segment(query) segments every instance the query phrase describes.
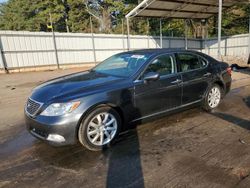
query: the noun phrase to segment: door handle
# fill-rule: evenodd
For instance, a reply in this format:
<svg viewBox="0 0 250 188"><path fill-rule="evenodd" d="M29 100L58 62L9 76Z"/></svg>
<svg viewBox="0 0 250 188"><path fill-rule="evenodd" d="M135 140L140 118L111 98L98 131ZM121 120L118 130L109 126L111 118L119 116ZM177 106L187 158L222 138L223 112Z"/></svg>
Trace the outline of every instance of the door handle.
<svg viewBox="0 0 250 188"><path fill-rule="evenodd" d="M170 83L173 84L177 84L182 83L182 80L178 79Z"/></svg>
<svg viewBox="0 0 250 188"><path fill-rule="evenodd" d="M209 73L204 74L203 77L207 77L211 76L211 73L207 72Z"/></svg>

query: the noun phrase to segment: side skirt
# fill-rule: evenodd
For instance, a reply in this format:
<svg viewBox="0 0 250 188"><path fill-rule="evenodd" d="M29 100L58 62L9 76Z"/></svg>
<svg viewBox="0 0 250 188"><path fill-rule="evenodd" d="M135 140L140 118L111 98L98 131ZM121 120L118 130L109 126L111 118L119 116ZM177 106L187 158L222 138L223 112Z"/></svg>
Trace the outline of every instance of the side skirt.
<svg viewBox="0 0 250 188"><path fill-rule="evenodd" d="M189 103L176 107L162 111L155 113L145 116L139 118L132 121L130 122L132 123L143 120L144 119L150 118L156 116L161 115L165 113L172 112L170 111L175 111L183 108L197 104L201 102L203 100L199 100Z"/></svg>

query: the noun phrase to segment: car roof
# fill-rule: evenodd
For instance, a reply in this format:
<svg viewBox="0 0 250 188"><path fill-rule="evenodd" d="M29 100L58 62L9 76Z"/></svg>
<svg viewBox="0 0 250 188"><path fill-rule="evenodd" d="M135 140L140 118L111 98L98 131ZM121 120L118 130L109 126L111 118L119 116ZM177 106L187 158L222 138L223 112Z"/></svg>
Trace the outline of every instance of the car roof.
<svg viewBox="0 0 250 188"><path fill-rule="evenodd" d="M200 56L208 60L209 61L214 62L218 62L217 60L210 56L201 52L193 50L189 50L174 48L168 49L170 48L164 48L162 49L143 49L128 51L120 53L121 54L136 54L145 55L147 54L153 58L159 55L166 53L178 53L182 52L185 53L187 52L195 54Z"/></svg>
<svg viewBox="0 0 250 188"><path fill-rule="evenodd" d="M196 51L191 50L179 49L172 49L164 48L162 49L143 49L135 50L124 52L125 53L133 53L148 54L157 55L155 54L159 55L157 54L169 53L184 52L190 52L198 54L203 54Z"/></svg>

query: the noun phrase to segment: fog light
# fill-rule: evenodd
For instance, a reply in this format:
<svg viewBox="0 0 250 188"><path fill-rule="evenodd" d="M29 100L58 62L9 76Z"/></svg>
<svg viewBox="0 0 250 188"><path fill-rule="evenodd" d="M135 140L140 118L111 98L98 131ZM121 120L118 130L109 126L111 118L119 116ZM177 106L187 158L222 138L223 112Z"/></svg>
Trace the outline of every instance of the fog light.
<svg viewBox="0 0 250 188"><path fill-rule="evenodd" d="M59 142L60 143L65 141L65 138L63 136L55 134L49 134L47 138L48 141L57 142Z"/></svg>

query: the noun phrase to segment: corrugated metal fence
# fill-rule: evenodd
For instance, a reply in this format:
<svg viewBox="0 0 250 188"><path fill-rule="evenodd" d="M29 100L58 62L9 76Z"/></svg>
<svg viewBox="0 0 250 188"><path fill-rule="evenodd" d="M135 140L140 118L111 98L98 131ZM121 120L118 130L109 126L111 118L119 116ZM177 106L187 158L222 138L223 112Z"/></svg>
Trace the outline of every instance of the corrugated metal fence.
<svg viewBox="0 0 250 188"><path fill-rule="evenodd" d="M125 35L90 34L72 33L55 33L55 45L54 42L52 33L38 32L27 32L5 31L0 31L0 44L2 52L1 64L1 68L3 68L3 63L6 63L8 69L38 66L57 65L57 56L59 65L67 64L88 63L99 62L112 55L127 50L127 36ZM131 36L131 49L154 48L160 48L160 37L140 36ZM185 44L184 38L167 38L163 37L163 44L164 48L183 48ZM189 43L190 48L196 50L200 50L201 45L199 40L191 39Z"/></svg>
<svg viewBox="0 0 250 188"><path fill-rule="evenodd" d="M38 32L4 31L0 31L0 47L1 51L0 60L0 68L15 69L29 67L47 66L50 65L84 64L99 62L112 55L123 51L127 51L127 35L90 34L76 33L55 33L55 39L54 41L52 33ZM248 35L241 35L239 36L229 37L224 39L222 45L224 48L223 52L227 55L248 56ZM206 40L206 41L198 39L188 39L188 49L198 50L215 56L217 52L217 40L215 39ZM131 49L154 48L160 48L160 37L144 36L131 36L131 40L130 43ZM184 38L177 38L163 37L163 48L184 48L185 44Z"/></svg>
<svg viewBox="0 0 250 188"><path fill-rule="evenodd" d="M231 56L240 57L246 59L248 58L249 54L249 43L250 41L249 34L241 34L243 35L239 35L224 37L222 37L221 46L222 49L221 50L222 56ZM217 56L218 46L217 39L215 38L211 39L205 40L202 41L202 52L213 56Z"/></svg>

